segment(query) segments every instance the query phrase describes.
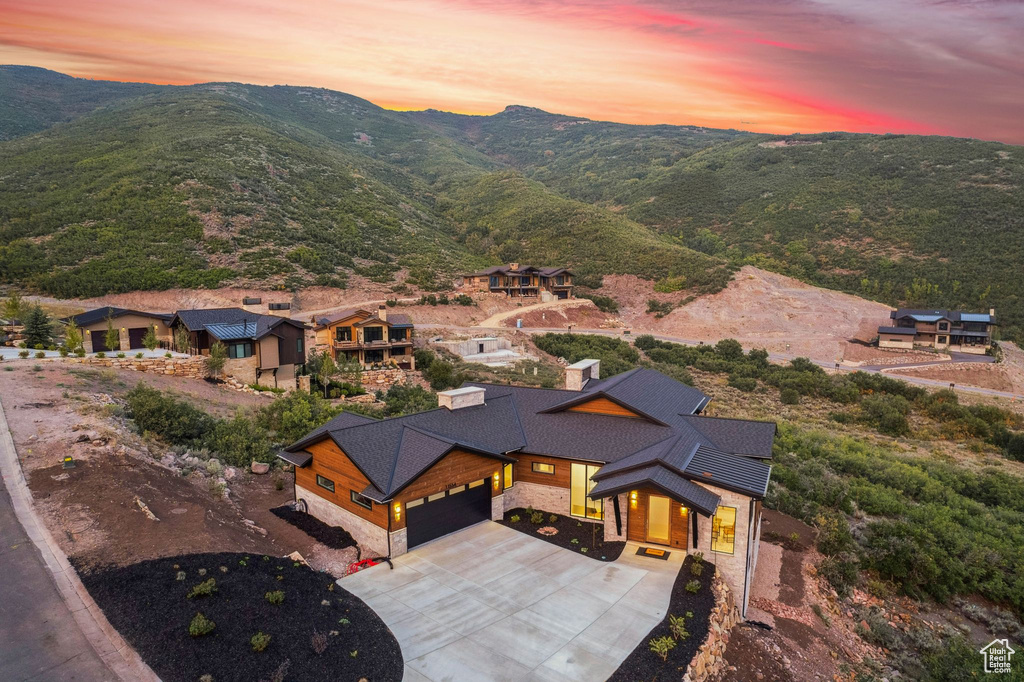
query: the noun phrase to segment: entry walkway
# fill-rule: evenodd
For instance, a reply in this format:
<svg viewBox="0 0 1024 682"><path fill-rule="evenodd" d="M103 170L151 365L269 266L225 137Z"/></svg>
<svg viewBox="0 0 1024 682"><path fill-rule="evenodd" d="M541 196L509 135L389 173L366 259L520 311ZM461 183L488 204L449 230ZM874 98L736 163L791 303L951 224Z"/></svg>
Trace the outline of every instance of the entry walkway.
<svg viewBox="0 0 1024 682"><path fill-rule="evenodd" d="M578 680L589 682L606 679L665 616L672 587L684 555L677 551L666 561L635 556L636 546L630 542L617 562L601 562L489 521L481 523L417 548L394 560L394 570L383 564L337 581L341 586L363 599L386 623L398 639L406 665L405 681Z"/></svg>

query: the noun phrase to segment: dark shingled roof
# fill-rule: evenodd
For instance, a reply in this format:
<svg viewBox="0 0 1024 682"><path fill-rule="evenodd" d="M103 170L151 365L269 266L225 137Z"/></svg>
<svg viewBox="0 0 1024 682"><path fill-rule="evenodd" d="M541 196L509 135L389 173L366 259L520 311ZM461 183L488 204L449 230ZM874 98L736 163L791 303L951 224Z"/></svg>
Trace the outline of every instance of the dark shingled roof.
<svg viewBox="0 0 1024 682"><path fill-rule="evenodd" d="M593 478L606 489L634 479L641 470L647 480L694 509L707 510L716 496L708 490L701 493L678 481L698 481L760 498L765 494L771 467L755 459L770 457L775 431L774 423L700 417L692 413L709 402L705 395L654 370L634 370L604 381L595 381L583 392L485 384L467 384L485 389L484 403L454 410L440 408L421 413L379 421L338 417L286 449L292 454L325 437L331 438L372 483L363 493L380 502L387 501L456 447L508 462L519 452L603 464ZM643 419L568 411L565 407L604 394L647 416Z"/></svg>
<svg viewBox="0 0 1024 682"><path fill-rule="evenodd" d="M935 319L945 319L954 322L983 322L995 324L995 318L988 313L972 313L943 309L901 309L890 312L890 318L894 320L909 317L916 319L920 318L924 321L931 321Z"/></svg>
<svg viewBox="0 0 1024 682"><path fill-rule="evenodd" d="M603 478L594 486L589 496L593 498L613 496L644 485L650 485L660 489L684 505L709 516L715 513L721 498L709 490L694 483L673 471L661 466L653 465L645 468L637 469Z"/></svg>
<svg viewBox="0 0 1024 682"><path fill-rule="evenodd" d="M281 324L290 324L302 328L303 324L285 317L255 313L232 307L233 308L179 310L175 314L172 323L176 320L184 324L191 331L208 330L221 340L242 338L256 340L264 337Z"/></svg>
<svg viewBox="0 0 1024 682"><path fill-rule="evenodd" d="M916 335L916 329L912 327L887 327L883 326L878 328L878 333L894 334L899 335Z"/></svg>
<svg viewBox="0 0 1024 682"><path fill-rule="evenodd" d="M107 306L88 311L65 319L66 320L73 320L77 326L85 326L111 318L115 318L127 315L136 315L160 319L166 322L173 318L173 314L155 313Z"/></svg>

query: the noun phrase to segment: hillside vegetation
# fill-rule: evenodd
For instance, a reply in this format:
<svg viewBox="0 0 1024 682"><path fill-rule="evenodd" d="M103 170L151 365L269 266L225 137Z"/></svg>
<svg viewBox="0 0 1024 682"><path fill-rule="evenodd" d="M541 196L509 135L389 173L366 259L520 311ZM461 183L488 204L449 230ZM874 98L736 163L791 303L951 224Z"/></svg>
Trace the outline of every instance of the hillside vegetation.
<svg viewBox="0 0 1024 682"><path fill-rule="evenodd" d="M634 126L597 122L514 106L493 116L388 111L356 97L318 88L210 84L176 88L85 81L26 67L0 67L0 141L0 167L0 279L63 295L94 295L105 291L234 283L293 288L312 283L343 285L353 271L386 282L397 278L427 288L446 288L457 271L510 260L573 266L588 286L599 287L601 273L634 274L659 281L660 290L699 293L717 290L745 263L896 305L997 309L1004 336L1020 338L1024 322L1024 283L1014 275L1024 257L1024 154L1019 147L954 138L834 133L780 137L687 126Z"/></svg>

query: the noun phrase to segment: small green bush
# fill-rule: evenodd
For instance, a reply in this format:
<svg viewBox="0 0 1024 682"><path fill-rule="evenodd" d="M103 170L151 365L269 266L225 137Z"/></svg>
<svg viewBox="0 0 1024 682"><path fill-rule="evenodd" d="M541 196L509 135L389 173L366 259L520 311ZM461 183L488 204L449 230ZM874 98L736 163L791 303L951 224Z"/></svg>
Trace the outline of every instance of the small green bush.
<svg viewBox="0 0 1024 682"><path fill-rule="evenodd" d="M516 514L509 517L511 518L509 519L511 523L517 523L521 520L520 516Z"/></svg>
<svg viewBox="0 0 1024 682"><path fill-rule="evenodd" d="M40 350L35 353L35 358L38 359L42 359L46 357L46 353L44 351Z"/></svg>
<svg viewBox="0 0 1024 682"><path fill-rule="evenodd" d="M757 387L758 383L756 379L752 377L743 377L734 375L730 375L728 381L728 385L741 391L746 392L753 392Z"/></svg>
<svg viewBox="0 0 1024 682"><path fill-rule="evenodd" d="M59 356L60 355L63 359L63 357L67 357L69 355L69 351L66 347L62 346L58 349Z"/></svg>
<svg viewBox="0 0 1024 682"><path fill-rule="evenodd" d="M685 616L679 616L669 615L669 628L674 640L685 640L690 636L685 626L686 618Z"/></svg>
<svg viewBox="0 0 1024 682"><path fill-rule="evenodd" d="M265 596L266 601L273 605L279 605L283 603L285 597L285 593L279 589L275 591L267 592Z"/></svg>
<svg viewBox="0 0 1024 682"><path fill-rule="evenodd" d="M106 357L106 353L104 351L100 351L96 353L96 357L101 359Z"/></svg>
<svg viewBox="0 0 1024 682"><path fill-rule="evenodd" d="M685 589L686 591L694 594L698 592L701 586L700 581L696 580L691 580L686 584Z"/></svg>
<svg viewBox="0 0 1024 682"><path fill-rule="evenodd" d="M85 357L86 353L86 352L83 347L78 347L80 348L75 349L75 355L80 358L81 358Z"/></svg>
<svg viewBox="0 0 1024 682"><path fill-rule="evenodd" d="M271 635L263 633L259 631L254 635L253 635L250 641L253 652L262 652L268 647L271 640Z"/></svg>
<svg viewBox="0 0 1024 682"><path fill-rule="evenodd" d="M206 617L201 613L198 612L192 620L189 626L189 634L193 637L198 637L206 635L213 631L215 627L215 623Z"/></svg>
<svg viewBox="0 0 1024 682"><path fill-rule="evenodd" d="M530 518L531 522L538 525L544 523L544 517L543 513L538 511L533 513Z"/></svg>
<svg viewBox="0 0 1024 682"><path fill-rule="evenodd" d="M214 578L210 578L201 583L197 584L192 588L187 596L188 600L197 597L210 596L216 592L217 592L216 582Z"/></svg>
<svg viewBox="0 0 1024 682"><path fill-rule="evenodd" d="M549 517L549 523L556 523L559 517L555 514L551 514Z"/></svg>
<svg viewBox="0 0 1024 682"><path fill-rule="evenodd" d="M794 388L784 388L780 393L780 399L783 404L790 405L795 405L800 403L800 393Z"/></svg>
<svg viewBox="0 0 1024 682"><path fill-rule="evenodd" d="M20 350L18 354L20 358L28 358L29 354L29 350Z"/></svg>
<svg viewBox="0 0 1024 682"><path fill-rule="evenodd" d="M126 354L123 352L118 352L117 354L117 358L122 359L126 357Z"/></svg>
<svg viewBox="0 0 1024 682"><path fill-rule="evenodd" d="M701 576L704 567L702 563L693 562L695 563L691 563L690 570L691 574L696 577Z"/></svg>
<svg viewBox="0 0 1024 682"><path fill-rule="evenodd" d="M140 351L141 352L137 352L135 356L137 359L141 359L144 357L144 353Z"/></svg>
<svg viewBox="0 0 1024 682"><path fill-rule="evenodd" d="M651 651L661 658L662 662L666 662L669 652L676 647L676 642L672 637L666 636L651 639L649 643L650 652Z"/></svg>

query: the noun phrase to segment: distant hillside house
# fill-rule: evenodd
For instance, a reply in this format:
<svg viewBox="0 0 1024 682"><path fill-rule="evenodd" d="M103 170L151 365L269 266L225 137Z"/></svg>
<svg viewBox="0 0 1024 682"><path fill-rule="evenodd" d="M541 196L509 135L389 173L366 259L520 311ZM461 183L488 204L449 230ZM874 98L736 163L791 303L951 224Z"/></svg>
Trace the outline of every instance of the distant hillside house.
<svg viewBox="0 0 1024 682"><path fill-rule="evenodd" d="M278 316L255 313L238 308L178 310L169 324L172 330L183 327L188 331L190 340L188 348L178 348L175 341L175 350L195 355L208 355L213 344L219 341L227 347L228 357L224 373L246 384L255 384L289 390L295 389L297 372L305 362L305 325L301 322Z"/></svg>
<svg viewBox="0 0 1024 682"><path fill-rule="evenodd" d="M414 370L415 366L412 343L413 324L410 318L403 314L389 313L386 306L380 306L375 314L365 309L350 309L330 315L316 317L313 321L316 346L330 349L336 361L346 359L358 361L364 369L377 365L386 366L394 364L403 369Z"/></svg>
<svg viewBox="0 0 1024 682"><path fill-rule="evenodd" d="M559 299L567 299L572 297L573 273L564 267L546 267L522 266L516 262L505 266L495 266L475 273L463 275L462 287L471 291L497 293L503 293L510 297L548 297Z"/></svg>
<svg viewBox="0 0 1024 682"><path fill-rule="evenodd" d="M141 349L145 348L143 340L150 326L155 327L157 339L161 348L169 348L171 341L171 330L169 323L173 316L172 314L146 312L108 306L91 310L65 319L64 322L73 321L80 328L83 338L83 347L87 353L100 352L115 352ZM119 344L117 348L108 348L105 341L108 328L108 319L119 332Z"/></svg>
<svg viewBox="0 0 1024 682"><path fill-rule="evenodd" d="M916 345L967 353L984 354L991 346L993 328L996 324L994 308L986 314L944 310L897 309L889 314L895 325L878 327L879 347L910 349Z"/></svg>

